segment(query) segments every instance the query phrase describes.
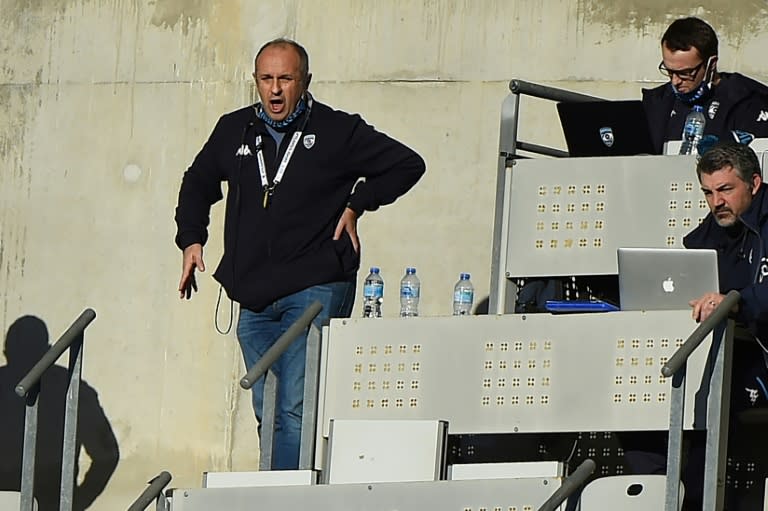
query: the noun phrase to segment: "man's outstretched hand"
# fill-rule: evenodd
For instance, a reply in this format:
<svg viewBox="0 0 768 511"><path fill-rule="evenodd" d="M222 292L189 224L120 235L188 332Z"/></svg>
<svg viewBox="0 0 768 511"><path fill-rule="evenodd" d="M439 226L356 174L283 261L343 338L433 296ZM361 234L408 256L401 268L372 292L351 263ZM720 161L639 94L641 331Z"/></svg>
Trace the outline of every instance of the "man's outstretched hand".
<svg viewBox="0 0 768 511"><path fill-rule="evenodd" d="M205 270L202 245L197 242L185 248L183 254L182 273L178 289L180 294L180 299L190 299L193 291L197 292L197 286L194 272L196 269L202 272Z"/></svg>

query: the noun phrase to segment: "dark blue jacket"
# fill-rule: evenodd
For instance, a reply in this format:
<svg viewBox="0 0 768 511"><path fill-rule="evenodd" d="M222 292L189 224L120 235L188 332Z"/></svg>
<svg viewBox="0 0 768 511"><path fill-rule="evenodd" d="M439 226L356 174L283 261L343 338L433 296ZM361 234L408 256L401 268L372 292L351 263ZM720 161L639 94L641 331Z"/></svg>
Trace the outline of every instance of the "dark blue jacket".
<svg viewBox="0 0 768 511"><path fill-rule="evenodd" d="M359 213L376 210L380 206L392 203L414 185L425 171L425 162L416 152L370 126L361 117L335 110L315 100L299 142L282 180L271 199L269 208L263 208L263 193L257 159L256 137L261 135L267 174L271 182L293 134L304 118L287 130L279 148L252 106L221 116L209 138L183 177L175 216L177 227L176 244L182 249L194 243L206 244L208 236L210 206L223 198L222 184L227 183L223 256L214 275L231 298L247 308L258 311L278 299L314 285L355 279L360 260L346 232L337 242L332 239L338 220L347 206Z"/></svg>
<svg viewBox="0 0 768 511"><path fill-rule="evenodd" d="M683 243L686 248L699 249L715 249L718 254L718 269L721 294L733 290L738 290L742 295L736 320L746 325L752 334L756 336L765 344L768 339L768 263L768 196L768 185L762 183L748 209L741 217L741 225L734 228L723 228L717 224L712 214L708 214L702 223L684 238Z"/></svg>
<svg viewBox="0 0 768 511"><path fill-rule="evenodd" d="M713 88L712 93L706 96L698 103L704 107L706 117L705 134L716 135L720 140L730 139L732 130L746 131L760 138L768 137L768 86L738 73L720 73L720 83ZM653 144L657 153L661 153L665 141L672 140L680 140L685 118L692 108L677 100L669 83L650 89L642 89L642 100L649 126Z"/></svg>

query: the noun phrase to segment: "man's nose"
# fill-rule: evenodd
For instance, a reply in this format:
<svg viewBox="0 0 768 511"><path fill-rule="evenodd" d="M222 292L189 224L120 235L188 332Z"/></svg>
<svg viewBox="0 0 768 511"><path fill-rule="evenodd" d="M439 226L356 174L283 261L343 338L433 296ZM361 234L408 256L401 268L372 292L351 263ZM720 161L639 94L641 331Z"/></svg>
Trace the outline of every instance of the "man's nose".
<svg viewBox="0 0 768 511"><path fill-rule="evenodd" d="M278 95L280 94L281 90L280 83L278 79L273 79L271 83L270 89L273 94Z"/></svg>
<svg viewBox="0 0 768 511"><path fill-rule="evenodd" d="M673 86L677 88L683 81L677 74L673 73L670 78Z"/></svg>
<svg viewBox="0 0 768 511"><path fill-rule="evenodd" d="M724 205L725 201L724 202L724 197L721 193L713 192L713 198L712 196L713 204L717 207Z"/></svg>

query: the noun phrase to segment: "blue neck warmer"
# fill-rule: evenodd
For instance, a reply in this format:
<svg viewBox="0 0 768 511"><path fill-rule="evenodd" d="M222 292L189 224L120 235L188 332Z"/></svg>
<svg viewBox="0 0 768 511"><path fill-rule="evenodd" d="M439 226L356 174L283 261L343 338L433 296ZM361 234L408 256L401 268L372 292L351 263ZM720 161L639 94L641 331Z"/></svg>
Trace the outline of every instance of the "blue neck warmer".
<svg viewBox="0 0 768 511"><path fill-rule="evenodd" d="M669 84L676 98L688 105L692 105L698 102L710 94L711 90L710 83L702 81L702 83L695 89L687 93L681 93L671 83Z"/></svg>
<svg viewBox="0 0 768 511"><path fill-rule="evenodd" d="M306 109L307 104L305 99L303 96L299 101L294 112L292 113L282 121L275 121L267 114L261 105L256 109L258 117L265 123L276 130L284 129L292 123L303 114Z"/></svg>

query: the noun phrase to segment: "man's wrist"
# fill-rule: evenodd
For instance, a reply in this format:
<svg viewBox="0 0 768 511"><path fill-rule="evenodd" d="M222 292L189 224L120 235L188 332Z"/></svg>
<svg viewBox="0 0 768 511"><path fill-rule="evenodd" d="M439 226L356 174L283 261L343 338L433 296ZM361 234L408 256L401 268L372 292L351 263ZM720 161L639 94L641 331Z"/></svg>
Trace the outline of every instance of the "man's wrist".
<svg viewBox="0 0 768 511"><path fill-rule="evenodd" d="M349 199L345 207L353 211L358 217L362 215L364 210L364 209L354 203L353 199Z"/></svg>

